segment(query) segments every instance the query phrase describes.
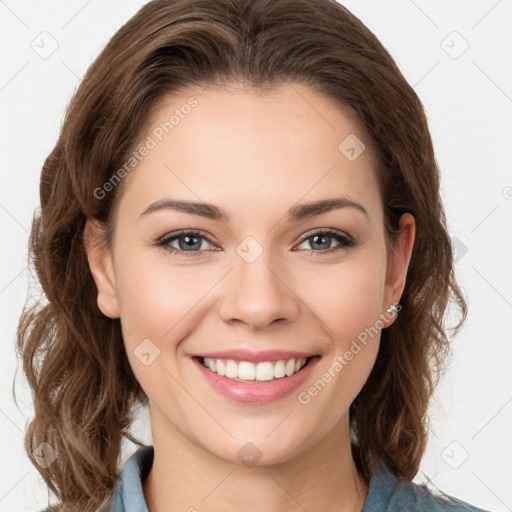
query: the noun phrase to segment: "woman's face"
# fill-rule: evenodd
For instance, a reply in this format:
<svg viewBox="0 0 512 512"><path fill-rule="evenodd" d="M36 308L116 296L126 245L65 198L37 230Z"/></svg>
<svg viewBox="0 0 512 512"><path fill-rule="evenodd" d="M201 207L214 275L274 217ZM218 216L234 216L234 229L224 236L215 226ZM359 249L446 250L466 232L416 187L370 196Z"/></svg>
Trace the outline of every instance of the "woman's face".
<svg viewBox="0 0 512 512"><path fill-rule="evenodd" d="M365 137L358 128L333 102L300 84L287 84L266 95L208 89L168 97L151 117L141 138L140 163L124 178L126 187L120 202L112 253L97 258L89 251L91 266L98 289L98 305L106 315L121 318L127 355L137 378L150 400L153 438L178 434L219 458L235 462L251 460L261 464L285 461L318 443L347 420L348 408L366 381L377 357L381 329L393 322L394 314L385 313L391 302L398 302L402 292L414 234L414 220L405 214L393 264L386 259L382 204ZM186 209L161 207L168 201L209 204ZM200 362L210 354L215 372L227 371L231 377L218 375ZM309 204L337 200L337 207L313 207ZM307 365L294 375L298 361L307 356ZM236 349L239 353L216 354Z"/></svg>

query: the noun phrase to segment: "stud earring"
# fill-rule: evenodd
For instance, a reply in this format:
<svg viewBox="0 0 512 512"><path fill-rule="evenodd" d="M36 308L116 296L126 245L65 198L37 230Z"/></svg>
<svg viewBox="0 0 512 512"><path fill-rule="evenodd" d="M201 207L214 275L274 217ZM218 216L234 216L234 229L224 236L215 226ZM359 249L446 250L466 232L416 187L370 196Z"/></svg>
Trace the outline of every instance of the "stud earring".
<svg viewBox="0 0 512 512"><path fill-rule="evenodd" d="M389 314L391 314L396 311L397 312L402 308L397 306L399 306L397 302L396 304L391 304L387 310L385 311Z"/></svg>

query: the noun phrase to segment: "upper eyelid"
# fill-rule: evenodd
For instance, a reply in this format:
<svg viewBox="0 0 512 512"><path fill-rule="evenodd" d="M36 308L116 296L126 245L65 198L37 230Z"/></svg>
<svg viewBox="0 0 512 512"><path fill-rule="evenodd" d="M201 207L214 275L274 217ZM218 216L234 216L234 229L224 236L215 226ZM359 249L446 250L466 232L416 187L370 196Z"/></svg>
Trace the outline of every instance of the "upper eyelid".
<svg viewBox="0 0 512 512"><path fill-rule="evenodd" d="M338 235L348 239L352 241L353 237L347 233L342 230L331 228L314 228L308 231L304 234L303 234L299 240L301 242L314 235L320 233L329 233L332 235Z"/></svg>

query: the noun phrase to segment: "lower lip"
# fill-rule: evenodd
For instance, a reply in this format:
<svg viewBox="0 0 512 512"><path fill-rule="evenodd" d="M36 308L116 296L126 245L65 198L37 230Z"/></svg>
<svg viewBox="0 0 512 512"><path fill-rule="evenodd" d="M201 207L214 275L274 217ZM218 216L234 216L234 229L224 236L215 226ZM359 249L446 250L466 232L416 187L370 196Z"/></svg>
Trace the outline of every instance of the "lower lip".
<svg viewBox="0 0 512 512"><path fill-rule="evenodd" d="M320 359L320 356L314 356L309 361L300 371L289 377L285 377L266 382L240 382L221 376L205 367L199 359L194 356L193 360L201 372L213 388L219 393L232 400L245 403L260 404L264 404L274 402L289 395L298 388L307 378Z"/></svg>

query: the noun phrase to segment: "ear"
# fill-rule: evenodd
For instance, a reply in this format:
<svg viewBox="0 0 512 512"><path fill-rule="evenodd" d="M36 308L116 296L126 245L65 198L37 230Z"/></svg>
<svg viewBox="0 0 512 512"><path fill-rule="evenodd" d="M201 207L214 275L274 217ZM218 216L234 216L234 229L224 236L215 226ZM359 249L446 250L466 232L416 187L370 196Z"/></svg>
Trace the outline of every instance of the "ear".
<svg viewBox="0 0 512 512"><path fill-rule="evenodd" d="M115 279L113 268L113 260L111 252L104 244L101 235L105 229L101 223L94 219L87 219L83 236L84 244L91 272L98 291L97 300L98 307L105 316L112 318L116 318L120 317L120 310L116 292Z"/></svg>
<svg viewBox="0 0 512 512"><path fill-rule="evenodd" d="M413 248L415 236L415 219L411 214L406 213L401 216L396 238L393 245L393 254L388 263L385 288L383 310L387 310L391 304L398 303L405 287L407 272ZM396 312L393 317L387 323L386 327L392 324L396 316Z"/></svg>

